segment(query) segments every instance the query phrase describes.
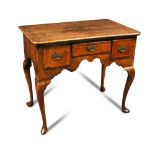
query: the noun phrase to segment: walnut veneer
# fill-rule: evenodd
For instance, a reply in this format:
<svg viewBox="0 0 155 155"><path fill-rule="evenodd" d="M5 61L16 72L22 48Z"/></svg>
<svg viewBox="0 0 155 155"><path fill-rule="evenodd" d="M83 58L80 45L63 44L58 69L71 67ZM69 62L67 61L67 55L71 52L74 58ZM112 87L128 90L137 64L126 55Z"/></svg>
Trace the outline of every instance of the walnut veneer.
<svg viewBox="0 0 155 155"><path fill-rule="evenodd" d="M27 104L29 107L33 106L33 96L31 80L30 73L31 61L34 67L35 73L35 80L36 92L39 105L42 117L43 123L41 133L44 134L48 131L46 120L45 108L44 101L44 91L46 87L50 82L52 78L58 74L64 69L71 71L75 71L78 67L81 61L85 59L91 62L96 58L100 59L102 65L101 76L101 85L100 89L102 92L106 89L104 87L104 83L105 71L107 66L114 62L118 65L123 67L127 71L128 75L126 83L124 90L122 102L122 111L128 114L129 110L125 107L125 102L127 95L129 89L134 79L135 71L133 66L135 49L136 43L136 39L140 32L115 22L108 19L103 19L99 20L94 20L73 22L69 22L49 24L32 25L24 26L19 26L20 30L23 32L25 60L24 61L23 66L30 94L30 100Z"/></svg>

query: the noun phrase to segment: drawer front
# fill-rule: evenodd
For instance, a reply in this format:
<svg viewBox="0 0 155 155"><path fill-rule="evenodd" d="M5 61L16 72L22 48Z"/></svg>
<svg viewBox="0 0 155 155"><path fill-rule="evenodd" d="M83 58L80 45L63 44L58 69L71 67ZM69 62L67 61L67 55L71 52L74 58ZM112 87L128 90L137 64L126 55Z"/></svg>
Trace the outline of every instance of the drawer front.
<svg viewBox="0 0 155 155"><path fill-rule="evenodd" d="M134 55L135 47L136 42L135 39L124 39L122 40L113 40L112 42L112 46L111 59L116 59L130 57Z"/></svg>
<svg viewBox="0 0 155 155"><path fill-rule="evenodd" d="M43 62L44 64L44 68L52 68L65 66L69 65L70 61L70 46L59 46L55 47L50 47L44 48L44 58Z"/></svg>
<svg viewBox="0 0 155 155"><path fill-rule="evenodd" d="M111 42L109 41L105 41L103 42L98 42L86 43L76 44L72 46L72 55L75 56L91 55L96 54L110 52L111 48Z"/></svg>

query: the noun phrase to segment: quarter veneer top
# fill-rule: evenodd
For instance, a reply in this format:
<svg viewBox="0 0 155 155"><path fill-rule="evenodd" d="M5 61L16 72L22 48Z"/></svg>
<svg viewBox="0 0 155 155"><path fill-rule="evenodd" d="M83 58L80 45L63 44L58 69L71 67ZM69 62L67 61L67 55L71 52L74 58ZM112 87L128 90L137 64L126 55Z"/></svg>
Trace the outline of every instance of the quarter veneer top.
<svg viewBox="0 0 155 155"><path fill-rule="evenodd" d="M85 40L92 39L97 39L113 37L130 36L136 36L140 34L140 32L131 28L125 26L108 19L101 19L99 20L91 20L85 21L69 22L57 23L45 24L33 25L19 26L19 28L30 41L34 44L40 44L55 43L71 41Z"/></svg>

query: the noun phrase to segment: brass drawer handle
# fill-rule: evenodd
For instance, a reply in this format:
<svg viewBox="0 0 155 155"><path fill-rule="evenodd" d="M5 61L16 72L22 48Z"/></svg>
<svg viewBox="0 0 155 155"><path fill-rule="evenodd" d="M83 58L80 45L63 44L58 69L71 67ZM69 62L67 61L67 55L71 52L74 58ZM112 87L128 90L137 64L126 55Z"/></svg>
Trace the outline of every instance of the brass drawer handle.
<svg viewBox="0 0 155 155"><path fill-rule="evenodd" d="M55 60L60 60L62 57L62 55L58 53L54 53L51 57Z"/></svg>
<svg viewBox="0 0 155 155"><path fill-rule="evenodd" d="M119 52L124 53L126 49L126 47L124 46L122 46L118 48Z"/></svg>
<svg viewBox="0 0 155 155"><path fill-rule="evenodd" d="M88 46L87 50L90 52L92 52L96 50L96 45L90 45L92 46Z"/></svg>

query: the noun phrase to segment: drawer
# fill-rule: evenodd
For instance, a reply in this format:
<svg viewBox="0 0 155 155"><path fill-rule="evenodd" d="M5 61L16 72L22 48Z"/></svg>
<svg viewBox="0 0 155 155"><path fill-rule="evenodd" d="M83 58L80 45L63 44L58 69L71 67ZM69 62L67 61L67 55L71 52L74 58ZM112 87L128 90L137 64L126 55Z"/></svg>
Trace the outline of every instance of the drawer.
<svg viewBox="0 0 155 155"><path fill-rule="evenodd" d="M70 61L70 46L57 46L55 47L50 47L44 48L44 59L43 57L44 61L43 59L44 68L52 68L65 66L69 65Z"/></svg>
<svg viewBox="0 0 155 155"><path fill-rule="evenodd" d="M136 40L134 39L123 39L119 40L113 40L112 42L112 46L111 59L116 59L130 57L134 55Z"/></svg>
<svg viewBox="0 0 155 155"><path fill-rule="evenodd" d="M96 54L102 53L106 53L111 51L111 42L109 41L102 41L104 42L100 42L84 43L72 45L72 55L75 56L91 55Z"/></svg>

